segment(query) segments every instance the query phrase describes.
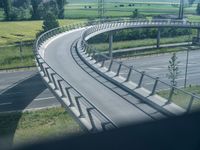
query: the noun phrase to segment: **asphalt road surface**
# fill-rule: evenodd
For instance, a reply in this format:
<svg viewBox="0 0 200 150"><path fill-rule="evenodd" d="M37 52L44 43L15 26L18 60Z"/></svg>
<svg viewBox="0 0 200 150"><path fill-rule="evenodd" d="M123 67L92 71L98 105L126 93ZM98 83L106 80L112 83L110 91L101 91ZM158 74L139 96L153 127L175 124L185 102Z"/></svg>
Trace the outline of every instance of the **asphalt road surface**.
<svg viewBox="0 0 200 150"><path fill-rule="evenodd" d="M83 68L85 69L91 70L87 72L80 67L74 59L71 53L71 44L81 35L81 31L76 31L72 33L67 33L52 40L45 46L46 50L44 54L45 60L56 72L72 85L87 99L103 113L108 118L118 126L131 123L137 123L145 121L152 121L152 120L165 117L164 115L148 105L124 91L113 85L101 77L97 73L94 79L88 72L95 74L91 69L86 66ZM97 78L102 81L109 86L106 86L95 79ZM118 90L120 92L114 92L112 89Z"/></svg>
<svg viewBox="0 0 200 150"><path fill-rule="evenodd" d="M117 61L121 61L128 66L134 66L134 68L140 71L144 71L149 75L150 75L154 77L158 77L163 81L170 84L170 81L167 76L168 70L169 61L172 55L173 54L167 53L169 54L163 54L147 56L139 57L134 58L134 57L128 59L126 58L121 59L117 59ZM187 86L191 84L192 85L200 85L200 50L195 50L197 51L190 51L189 56L188 70L187 77ZM180 73L177 80L179 88L184 86L185 76L186 64L186 60L187 52L178 52L177 55L179 63L179 69ZM149 89L152 89L153 84L154 85L155 81L149 78L145 77L144 79L143 86ZM134 71L131 75L131 80L132 80L137 83L138 82L140 78L140 74L135 72ZM120 74L125 77L127 77L128 72L128 68L122 67L121 72ZM114 63L112 69L115 73L119 65ZM158 89L164 89L168 88L167 86L163 85L160 84ZM109 64L109 62L107 62L107 67Z"/></svg>
<svg viewBox="0 0 200 150"><path fill-rule="evenodd" d="M0 72L0 112L20 111L36 109L40 109L50 107L60 106L60 104L50 91L46 87L36 69L32 71L27 71L7 72Z"/></svg>

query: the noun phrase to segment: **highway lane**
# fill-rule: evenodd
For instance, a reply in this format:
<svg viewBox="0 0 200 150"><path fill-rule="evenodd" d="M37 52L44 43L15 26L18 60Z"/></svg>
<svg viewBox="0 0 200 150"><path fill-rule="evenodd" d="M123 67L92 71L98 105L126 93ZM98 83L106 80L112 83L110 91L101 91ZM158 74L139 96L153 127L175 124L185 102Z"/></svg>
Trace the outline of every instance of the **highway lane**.
<svg viewBox="0 0 200 150"><path fill-rule="evenodd" d="M37 69L33 70L26 71L6 72L0 72L0 112L19 111L38 109L40 109L50 107L60 106L60 104L54 96L47 88L43 82L40 76L36 70Z"/></svg>
<svg viewBox="0 0 200 150"><path fill-rule="evenodd" d="M70 51L70 47L73 42L81 35L81 31L74 31L76 32L66 34L53 40L46 45L46 50L44 55L47 63L59 74L66 80L71 84L85 97L111 120L119 126L130 123L136 123L146 121L150 121L164 117L164 115L134 97L123 91L123 94L130 98L133 103L131 104L123 98L109 88L105 86L99 82L94 78L93 78L79 66L73 58Z"/></svg>
<svg viewBox="0 0 200 150"><path fill-rule="evenodd" d="M169 54L163 54L147 56L135 57L128 58L116 59L117 61L121 61L128 66L134 66L134 68L140 71L144 71L148 74L154 77L158 77L163 81L170 84L170 81L167 76L168 70L169 61L172 55L172 53L167 53ZM198 50L196 51L190 51L189 56L188 70L187 85L200 85L200 51ZM184 86L185 77L186 59L186 52L179 52L177 53L178 61L180 61L179 67L180 75L179 75L177 80L179 88ZM149 89L152 89L154 82L155 81L151 79L146 77L144 79L143 86ZM130 79L137 83L139 81L140 75L139 73L133 72ZM126 78L128 73L128 69L122 67L121 72L120 74ZM119 65L114 63L112 69L114 71L116 71ZM162 85L164 84L160 84L158 88L163 89L165 89L169 87ZM109 64L109 60L106 65L107 67Z"/></svg>

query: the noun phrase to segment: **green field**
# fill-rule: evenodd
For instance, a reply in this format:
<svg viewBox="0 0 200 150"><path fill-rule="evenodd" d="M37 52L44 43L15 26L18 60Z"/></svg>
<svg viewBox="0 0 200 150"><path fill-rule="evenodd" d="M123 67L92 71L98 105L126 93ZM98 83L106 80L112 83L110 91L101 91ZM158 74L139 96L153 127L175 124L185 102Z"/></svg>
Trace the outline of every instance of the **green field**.
<svg viewBox="0 0 200 150"><path fill-rule="evenodd" d="M4 47L0 47L0 69L5 69L19 67L35 66L34 58L33 54L32 45L25 45L23 46L22 47L22 53L20 53L20 47L18 46Z"/></svg>
<svg viewBox="0 0 200 150"><path fill-rule="evenodd" d="M169 3L162 3L164 2L156 3L151 2L149 3L142 3L134 2L134 6L129 6L129 3L125 2L117 3L108 2L106 3L105 4L105 17L130 17L135 9L138 9L139 13L142 14L149 16L163 14L178 14L179 8L177 5L172 5ZM80 1L80 3L74 3L72 2L65 6L65 17L68 18L93 18L98 17L98 9L97 11L98 6L97 3L93 3L89 2L84 3ZM196 13L196 4L193 5L189 7L187 5L184 10L186 11L184 13L187 15ZM119 5L123 5L123 7L121 6ZM91 6L91 8L88 7Z"/></svg>
<svg viewBox="0 0 200 150"><path fill-rule="evenodd" d="M181 107L186 109L188 105L191 98L189 95L185 94L184 93L177 90L175 90L175 92L173 93L175 93L172 98L172 102L173 102L178 105L181 106ZM182 90L192 93L194 93L199 96L200 96L200 86L191 86L193 87L189 87L185 89ZM194 99L194 102L192 106L193 109L199 109L200 107L200 101L198 99ZM165 98L168 98L169 96L170 91L168 90L166 91L162 91L158 93L157 94Z"/></svg>
<svg viewBox="0 0 200 150"><path fill-rule="evenodd" d="M145 46L149 46L156 45L156 39L143 39L141 40L132 40L128 41L114 42L113 45L113 50L125 49L130 48L140 47ZM163 44L169 44L183 42L187 42L189 38L187 37L189 36L178 36L180 37L168 38L161 38L161 39L160 43ZM98 50L101 51L107 51L109 47L109 44L107 43L100 43L96 44L90 44Z"/></svg>
<svg viewBox="0 0 200 150"><path fill-rule="evenodd" d="M177 15L179 10L179 6L177 5L179 2L178 3L174 1L135 1L133 2L129 1L125 1L121 2L117 1L113 2L114 1L106 1L105 6L105 17L130 17L135 9L138 9L139 13L145 15L150 16L154 15L167 14L172 14ZM70 3L65 6L65 18L72 18L76 19L85 18L89 19L90 18L94 18L98 17L98 12L97 7L98 9L97 1L85 1L77 0L75 1L70 1L68 2ZM197 4L193 4L192 6L188 6L186 3L185 8L185 15L187 15L196 14L196 10ZM3 19L3 10L0 10L0 18ZM134 4L134 6L129 6L129 4ZM91 8L88 7L91 6ZM124 5L122 6L119 5Z"/></svg>
<svg viewBox="0 0 200 150"><path fill-rule="evenodd" d="M23 41L31 41L35 39L35 36L37 32L39 32L42 28L42 21L16 21L14 22L0 22L0 46L3 45L11 44L19 42L22 40ZM84 22L84 20L77 20L71 19L68 19L64 20L59 20L59 22L61 26L65 25L69 25L73 24L80 23Z"/></svg>
<svg viewBox="0 0 200 150"><path fill-rule="evenodd" d="M20 47L18 46L8 46L7 48L7 45L17 44L21 41L26 43L27 41L31 41L35 40L35 36L38 31L42 29L42 21L18 21L14 22L0 22L0 69L29 66L33 66L35 65L34 58L32 50L32 45L26 46L26 45L22 47L22 52L21 54L20 51ZM73 25L71 24L82 23L86 21L84 20L79 20L69 19L67 20L59 20L59 22L61 26L66 25ZM21 56L22 53L22 57Z"/></svg>
<svg viewBox="0 0 200 150"><path fill-rule="evenodd" d="M50 108L52 109L47 109L38 111L21 113L12 113L0 114L0 140L2 140L6 142L4 143L12 142L12 138L13 140L14 145L16 145L24 143L37 141L48 138L53 138L62 136L66 135L69 136L73 134L76 134L83 133L82 129L79 126L66 111L62 108Z"/></svg>

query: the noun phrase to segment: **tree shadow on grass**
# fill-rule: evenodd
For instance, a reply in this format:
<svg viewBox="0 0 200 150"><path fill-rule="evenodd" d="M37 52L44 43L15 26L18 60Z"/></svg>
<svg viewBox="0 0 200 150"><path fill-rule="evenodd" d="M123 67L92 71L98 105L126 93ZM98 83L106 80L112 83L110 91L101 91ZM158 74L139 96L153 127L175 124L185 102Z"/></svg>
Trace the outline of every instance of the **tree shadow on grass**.
<svg viewBox="0 0 200 150"><path fill-rule="evenodd" d="M39 95L46 89L46 87L41 78L39 74L36 74L16 84L12 87L8 89L0 95L0 149L7 149L12 147L13 143L13 141L16 129L17 129L18 123L22 115L23 110Z"/></svg>

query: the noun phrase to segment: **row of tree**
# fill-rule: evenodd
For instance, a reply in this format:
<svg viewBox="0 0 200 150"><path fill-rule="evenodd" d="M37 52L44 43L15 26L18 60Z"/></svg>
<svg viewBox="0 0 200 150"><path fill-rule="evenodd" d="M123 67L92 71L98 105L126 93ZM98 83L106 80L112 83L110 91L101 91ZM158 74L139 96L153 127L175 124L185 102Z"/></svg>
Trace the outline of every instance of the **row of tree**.
<svg viewBox="0 0 200 150"><path fill-rule="evenodd" d="M56 17L56 18L63 19L64 17L64 8L67 3L67 1L65 0L0 0L0 7L3 8L5 16L5 19L9 21L10 20L20 20L29 19L36 20L43 19L46 15L47 12L49 12L53 13Z"/></svg>
<svg viewBox="0 0 200 150"><path fill-rule="evenodd" d="M151 28L142 29L142 28L140 29L129 29L121 30L115 33L115 41L120 41L133 40L149 38L156 38L157 36L157 29L155 28L149 29ZM161 36L164 37L174 37L183 35L187 35L191 34L191 31L188 29L170 28L161 28ZM99 41L104 42L108 42L108 37L109 39L108 33L104 33L104 34L99 35L89 40L91 41L88 42L93 43L98 43Z"/></svg>
<svg viewBox="0 0 200 150"><path fill-rule="evenodd" d="M200 15L200 3L197 4L197 10L196 8L197 15Z"/></svg>

